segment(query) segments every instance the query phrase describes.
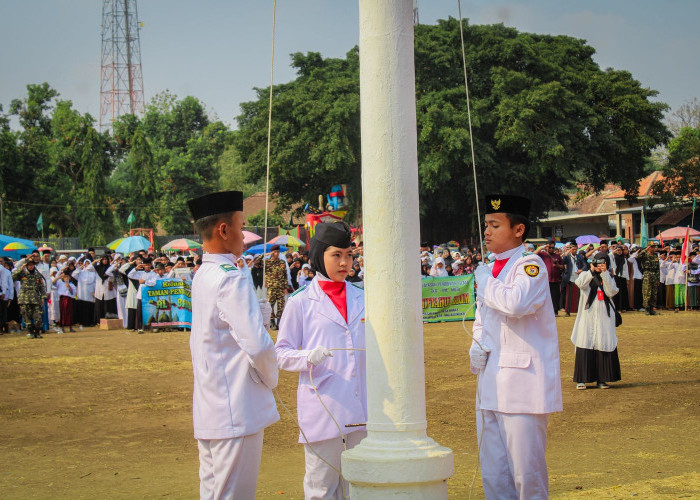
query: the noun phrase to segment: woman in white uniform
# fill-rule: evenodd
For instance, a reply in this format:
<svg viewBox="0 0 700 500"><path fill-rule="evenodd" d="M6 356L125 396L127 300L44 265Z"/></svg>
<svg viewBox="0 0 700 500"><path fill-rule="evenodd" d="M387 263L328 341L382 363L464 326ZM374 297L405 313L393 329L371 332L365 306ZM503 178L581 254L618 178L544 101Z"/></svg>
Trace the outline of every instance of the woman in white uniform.
<svg viewBox="0 0 700 500"><path fill-rule="evenodd" d="M282 316L276 346L277 360L281 369L299 372L299 385L297 393L297 409L299 425L302 431L300 442L305 444L305 474L303 485L306 499L343 499L344 485L339 474L343 450L356 446L366 435L365 424L367 419L365 357L364 291L345 280L353 261L350 229L344 223L321 223L316 226L315 235L310 244L310 262L317 275L309 284L291 295Z"/></svg>
<svg viewBox="0 0 700 500"><path fill-rule="evenodd" d="M608 382L620 381L621 377L617 346L615 312L612 299L618 292L618 287L607 269L607 260L604 254L598 253L593 258L590 271L583 271L575 281L581 291L578 311L571 339L576 347L574 372L573 379L579 390L586 389L586 383L597 382L598 388L605 389L609 388Z"/></svg>

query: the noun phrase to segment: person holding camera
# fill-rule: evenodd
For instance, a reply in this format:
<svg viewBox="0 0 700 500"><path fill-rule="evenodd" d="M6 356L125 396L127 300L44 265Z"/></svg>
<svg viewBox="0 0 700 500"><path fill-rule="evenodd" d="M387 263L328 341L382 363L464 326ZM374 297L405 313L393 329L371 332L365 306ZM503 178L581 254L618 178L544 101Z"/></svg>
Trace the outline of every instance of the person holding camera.
<svg viewBox="0 0 700 500"><path fill-rule="evenodd" d="M576 346L573 381L577 383L577 389L583 390L587 388L586 383L597 382L598 388L605 389L610 387L607 383L621 380L619 359L617 350L616 321L615 309L612 300L619 290L608 270L608 256L599 251L592 259L590 270L582 272L576 280L576 284L581 291L578 312L570 341Z"/></svg>

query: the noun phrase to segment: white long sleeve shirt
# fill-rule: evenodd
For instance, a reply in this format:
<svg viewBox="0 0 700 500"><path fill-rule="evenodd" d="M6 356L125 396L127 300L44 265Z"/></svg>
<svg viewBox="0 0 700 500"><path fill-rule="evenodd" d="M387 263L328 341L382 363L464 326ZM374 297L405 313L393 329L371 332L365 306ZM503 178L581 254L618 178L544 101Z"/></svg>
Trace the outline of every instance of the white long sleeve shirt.
<svg viewBox="0 0 700 500"><path fill-rule="evenodd" d="M272 392L278 381L278 369L273 342L263 325L263 319L249 273L243 272L235 266L236 258L231 254L206 254L192 284L192 324L190 343L194 378L193 405L194 438L199 439L228 439L254 434L280 420Z"/></svg>

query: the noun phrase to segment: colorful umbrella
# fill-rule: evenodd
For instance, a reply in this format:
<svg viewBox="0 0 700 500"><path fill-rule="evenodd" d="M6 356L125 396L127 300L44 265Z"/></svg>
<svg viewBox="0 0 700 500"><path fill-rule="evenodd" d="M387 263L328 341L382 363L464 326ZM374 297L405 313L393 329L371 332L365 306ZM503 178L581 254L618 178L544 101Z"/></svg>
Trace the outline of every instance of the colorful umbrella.
<svg viewBox="0 0 700 500"><path fill-rule="evenodd" d="M247 245L253 242L258 241L263 239L263 238L255 233L249 231L243 230L244 240L244 244Z"/></svg>
<svg viewBox="0 0 700 500"><path fill-rule="evenodd" d="M32 248L20 242L11 242L6 245L3 249L4 251L19 250L27 250Z"/></svg>
<svg viewBox="0 0 700 500"><path fill-rule="evenodd" d="M245 253L252 254L259 254L263 252L263 244L260 244L253 246L246 250ZM269 253L270 249L273 245L272 243L268 243L265 247L265 253ZM280 251L283 252L287 250L287 248L283 246L280 246Z"/></svg>
<svg viewBox="0 0 700 500"><path fill-rule="evenodd" d="M660 233L660 235L664 240L681 239L685 238L687 227L675 227L674 228L668 229ZM700 236L700 232L690 227L689 232L689 237L695 237Z"/></svg>
<svg viewBox="0 0 700 500"><path fill-rule="evenodd" d="M198 249L202 247L202 244L192 240L184 238L173 240L162 247L162 251L169 251L180 250L185 251Z"/></svg>
<svg viewBox="0 0 700 500"><path fill-rule="evenodd" d="M53 249L50 247L47 246L43 246L38 248L38 251L43 252L44 250L48 250L52 252L53 252Z"/></svg>
<svg viewBox="0 0 700 500"><path fill-rule="evenodd" d="M123 239L115 249L116 252L120 253L125 255L134 252L142 250L146 250L150 248L151 244L149 240L141 236L132 236Z"/></svg>
<svg viewBox="0 0 700 500"><path fill-rule="evenodd" d="M114 251L122 241L126 238L122 237L115 240L106 245L109 249Z"/></svg>
<svg viewBox="0 0 700 500"><path fill-rule="evenodd" d="M291 247L295 247L306 246L304 242L290 235L281 235L276 237L268 242L272 244L285 245Z"/></svg>
<svg viewBox="0 0 700 500"><path fill-rule="evenodd" d="M598 243L602 240L598 237L594 235L584 235L576 238L575 240L578 246L589 244L594 243L592 244Z"/></svg>

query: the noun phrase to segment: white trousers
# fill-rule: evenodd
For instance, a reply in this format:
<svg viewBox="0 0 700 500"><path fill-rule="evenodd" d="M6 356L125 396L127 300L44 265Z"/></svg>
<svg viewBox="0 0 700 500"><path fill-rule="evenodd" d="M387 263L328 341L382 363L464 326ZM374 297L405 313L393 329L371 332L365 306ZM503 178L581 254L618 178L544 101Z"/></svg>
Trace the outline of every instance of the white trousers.
<svg viewBox="0 0 700 500"><path fill-rule="evenodd" d="M477 410L476 416L477 424L477 439L481 435L481 444L479 452L482 474L482 482L486 499L506 499L535 500L548 498L548 473L545 455L546 449L548 414L510 414L486 410L482 410L484 421L482 426L481 412Z"/></svg>
<svg viewBox="0 0 700 500"><path fill-rule="evenodd" d="M303 484L305 500L343 500L343 480L335 470L325 463L310 449L309 445L305 444L305 474ZM331 464L338 470L341 470L341 454L344 450L341 437L311 443L311 447L324 459ZM346 435L347 449L355 447L368 434L363 430L358 430Z"/></svg>
<svg viewBox="0 0 700 500"><path fill-rule="evenodd" d="M258 433L238 438L215 440L198 440L200 466L199 470L200 482L200 499L205 500L233 499L238 500L254 500L256 490L262 451L264 430Z"/></svg>

